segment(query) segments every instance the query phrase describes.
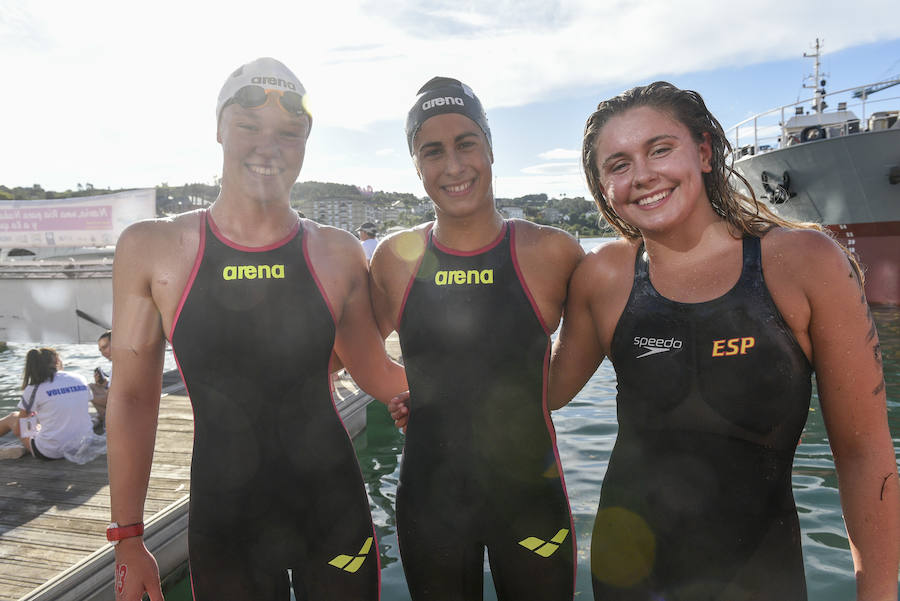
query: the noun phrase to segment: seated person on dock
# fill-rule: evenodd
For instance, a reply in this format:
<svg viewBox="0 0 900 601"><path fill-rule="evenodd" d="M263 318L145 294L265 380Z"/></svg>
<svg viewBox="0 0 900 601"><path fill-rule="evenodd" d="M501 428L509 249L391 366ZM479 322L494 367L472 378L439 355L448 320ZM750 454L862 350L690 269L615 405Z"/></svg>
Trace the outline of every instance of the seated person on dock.
<svg viewBox="0 0 900 601"><path fill-rule="evenodd" d="M102 433L104 430L106 408L111 377L111 370L105 370L98 366L93 373L94 382L88 384L93 394L92 403L97 413L97 422L94 426L95 433ZM107 330L100 335L97 341L99 351L104 358L110 361L111 337L111 331Z"/></svg>
<svg viewBox="0 0 900 601"><path fill-rule="evenodd" d="M397 330L410 383L409 418L397 496L397 529L403 566L413 601L482 598L484 551L488 552L493 580L500 600L571 601L574 593L575 543L569 506L545 394L551 334L560 323L568 279L584 252L578 243L563 231L521 220L505 220L495 207L492 185L492 150L490 132L481 104L469 87L454 79L436 77L423 86L408 116L406 131L413 163L435 208L436 221L388 237L377 247L371 266L373 304L382 334Z"/></svg>
<svg viewBox="0 0 900 601"><path fill-rule="evenodd" d="M583 164L590 189L603 216L623 236L588 253L572 277L563 325L551 360L550 405L564 406L585 384L606 356L616 371L618 433L603 481L591 542L591 569L596 600L704 599L726 601L745 599L800 601L807 599L799 522L792 491L792 463L809 411L813 371L839 481L840 496L856 574L859 599L896 599L900 521L897 468L888 422L878 334L863 292L860 270L851 256L817 226L786 221L738 190L729 161L730 146L721 126L697 93L659 81L601 102L587 122L583 143Z"/></svg>
<svg viewBox="0 0 900 601"><path fill-rule="evenodd" d="M165 342L169 338L193 406L195 431L190 488L189 551L193 597L197 601L288 600L291 586L302 601L373 600L379 598L379 555L368 500L354 448L330 395L329 363L335 355L364 391L385 403L408 388L403 368L388 358L371 310L366 257L353 234L301 218L290 206L290 191L301 169L312 122L302 84L284 64L268 57L238 67L221 88L216 109L217 135L224 157L220 194L211 207L165 219L131 225L119 239L114 267L113 358L117 376L111 387L107 415L112 519L107 538L116 541L117 601L138 601L146 590L152 601L161 600L158 566L140 537L159 409Z"/></svg>
<svg viewBox="0 0 900 601"><path fill-rule="evenodd" d="M56 351L50 348L30 349L27 354L23 380L23 394L18 406L20 411L10 413L0 421L0 437L11 431L21 439L24 448L37 458L47 460L64 458L66 452L78 448L85 437L92 435L92 427L89 409L91 393L84 378L77 374L62 371L62 362Z"/></svg>

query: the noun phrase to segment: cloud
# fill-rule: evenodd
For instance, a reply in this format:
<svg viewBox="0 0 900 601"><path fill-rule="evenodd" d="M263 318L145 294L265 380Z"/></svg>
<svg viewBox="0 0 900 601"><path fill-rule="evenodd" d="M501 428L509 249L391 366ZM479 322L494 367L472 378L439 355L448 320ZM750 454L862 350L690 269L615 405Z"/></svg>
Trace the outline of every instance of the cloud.
<svg viewBox="0 0 900 601"><path fill-rule="evenodd" d="M521 169L521 173L537 175L549 175L553 174L558 175L581 174L581 167L580 163L574 162L564 162L562 163L545 163L526 167Z"/></svg>
<svg viewBox="0 0 900 601"><path fill-rule="evenodd" d="M539 154L538 157L547 160L562 160L581 159L581 151L576 149L570 149L556 148Z"/></svg>
<svg viewBox="0 0 900 601"><path fill-rule="evenodd" d="M37 183L61 189L86 181L114 187L173 181L210 181L222 165L215 141L215 96L225 78L236 66L260 56L275 56L290 65L310 92L318 133L332 127L363 133L384 122L402 123L417 88L434 75L455 76L473 87L488 110L565 100L666 74L680 74L798 56L809 40L798 38L797 25L816 15L816 34L827 39L829 52L864 43L897 38L896 23L890 19L846 19L846 9L823 9L820 0L758 0L740 5L696 0L609 0L471 0L463 3L446 0L330 0L311 10L304 4L265 1L235 10L222 3L167 0L138 4L109 0L41 0L0 0L0 48L15 59L3 62L3 81L31 83L31 93L0 94L0 112L6 116L0 158L7 186ZM897 0L857 0L854 13L876 15L892 11ZM575 157L541 154L541 161L570 160ZM735 24L753 35L735 35Z"/></svg>
<svg viewBox="0 0 900 601"><path fill-rule="evenodd" d="M396 152L394 148L383 148L376 151L374 155L381 157L393 155Z"/></svg>

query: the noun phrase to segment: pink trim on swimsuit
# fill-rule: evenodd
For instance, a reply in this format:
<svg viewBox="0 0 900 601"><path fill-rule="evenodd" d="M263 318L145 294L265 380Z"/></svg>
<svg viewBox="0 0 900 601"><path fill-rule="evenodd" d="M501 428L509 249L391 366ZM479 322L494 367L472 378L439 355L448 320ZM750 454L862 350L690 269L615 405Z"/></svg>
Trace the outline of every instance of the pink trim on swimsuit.
<svg viewBox="0 0 900 601"><path fill-rule="evenodd" d="M516 241L514 224L510 222L510 251L515 271L521 286L527 297L537 318L546 334L550 335L552 332L547 326L531 291L526 282L521 270L518 259L516 249Z"/></svg>
<svg viewBox="0 0 900 601"><path fill-rule="evenodd" d="M250 247L241 245L230 240L224 236L217 226L208 210L207 211L211 232L224 244L234 249L246 252L261 252L274 249L284 245L290 241L297 233L301 227L300 218L294 225L289 233L281 239L271 244L258 247Z"/></svg>
<svg viewBox="0 0 900 601"><path fill-rule="evenodd" d="M397 330L400 327L404 313L406 303L414 282L425 256L425 252L424 251L417 261L409 280L404 293L397 317L395 321ZM425 251L427 251L427 243L431 238L431 233L434 223L432 222L427 227L425 231L425 236L426 242L425 247Z"/></svg>
<svg viewBox="0 0 900 601"><path fill-rule="evenodd" d="M181 297L174 316L168 339L170 344L172 344L174 333L183 308L198 273L201 264L205 249L206 239L206 230L205 226L208 212L208 209L201 212L198 250L195 259L189 278Z"/></svg>
<svg viewBox="0 0 900 601"><path fill-rule="evenodd" d="M436 248L447 254L458 256L474 256L489 251L501 242L508 226L507 222L504 220L503 225L496 239L491 242L487 245L481 248L470 251L461 251L453 249L443 245L435 238L434 238L431 230L429 227L429 239L432 240Z"/></svg>

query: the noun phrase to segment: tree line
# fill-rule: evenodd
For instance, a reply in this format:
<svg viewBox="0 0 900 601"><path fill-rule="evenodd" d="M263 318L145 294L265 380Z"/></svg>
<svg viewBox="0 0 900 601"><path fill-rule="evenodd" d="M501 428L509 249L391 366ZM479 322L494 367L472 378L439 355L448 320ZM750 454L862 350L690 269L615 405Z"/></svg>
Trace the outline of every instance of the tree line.
<svg viewBox="0 0 900 601"><path fill-rule="evenodd" d="M612 231L606 223L601 223L594 203L581 197L550 198L547 194L540 193L513 198L497 198L496 203L502 207L518 207L522 209L527 220L542 224L551 225L585 237L593 237L611 235ZM353 185L329 182L306 181L294 183L291 193L292 204L299 204L300 200L316 200L326 198L343 198L374 203L379 206L401 205L409 217L413 217L411 209L415 206L430 202L426 196L418 197L413 194L365 189ZM172 186L167 183L156 185L156 210L158 216L175 214L211 204L218 196L221 182L217 179L213 184L193 183ZM28 187L8 187L0 184L0 200L42 200L101 195L124 191L125 189L96 188L90 183L78 183L75 190L56 191L46 190L39 184ZM419 219L426 220L433 218L433 213L425 211ZM408 218L402 225L414 225Z"/></svg>

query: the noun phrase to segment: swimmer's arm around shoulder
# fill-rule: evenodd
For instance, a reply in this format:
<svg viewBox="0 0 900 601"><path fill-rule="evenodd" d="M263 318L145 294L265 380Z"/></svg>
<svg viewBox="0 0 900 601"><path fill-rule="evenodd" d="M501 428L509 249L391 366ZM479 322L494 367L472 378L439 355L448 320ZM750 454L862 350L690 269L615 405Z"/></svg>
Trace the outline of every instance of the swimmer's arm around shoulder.
<svg viewBox="0 0 900 601"><path fill-rule="evenodd" d="M387 239L376 248L369 266L369 288L374 317L380 333L384 339L396 329L395 316L393 312L396 302L392 297L391 290L391 275L398 267L397 263L390 248L392 244L392 240Z"/></svg>
<svg viewBox="0 0 900 601"><path fill-rule="evenodd" d="M550 363L548 405L551 410L559 409L567 404L582 388L601 363L605 355L598 334L598 323L593 311L597 301L596 295L599 282L595 281L598 271L602 266L596 255L589 254L575 270L569 282L566 304L564 309L561 330L553 345Z"/></svg>
<svg viewBox="0 0 900 601"><path fill-rule="evenodd" d="M112 356L117 378L112 382L107 404L108 457L112 520L123 526L143 521L143 511L152 460L159 406L164 347L164 339L159 312L151 295L152 269L154 242L151 225L140 222L128 228L121 236L117 245L113 271L113 323ZM157 563L144 546L141 537L121 540L116 547L117 576L123 592L116 596L117 601L138 601L146 589L152 601L162 600ZM118 573L124 564L125 571Z"/></svg>
<svg viewBox="0 0 900 601"><path fill-rule="evenodd" d="M820 401L837 471L841 501L856 574L858 600L896 600L898 564L900 553L900 489L894 451L887 420L886 399L878 335L860 283L845 254L829 239L818 232L792 231L791 256L805 258L798 267L797 280L802 282L809 304L809 333Z"/></svg>
<svg viewBox="0 0 900 601"><path fill-rule="evenodd" d="M404 369L387 355L383 338L375 322L369 288L369 277L365 255L360 244L356 243L341 252L345 262L341 266L349 279L335 338L335 352L361 388L386 405L391 398L407 390L408 386Z"/></svg>

